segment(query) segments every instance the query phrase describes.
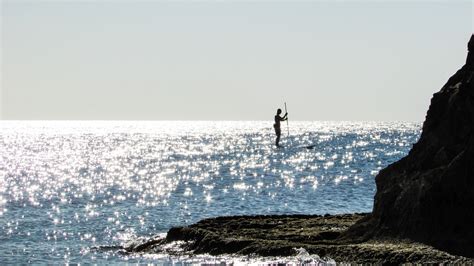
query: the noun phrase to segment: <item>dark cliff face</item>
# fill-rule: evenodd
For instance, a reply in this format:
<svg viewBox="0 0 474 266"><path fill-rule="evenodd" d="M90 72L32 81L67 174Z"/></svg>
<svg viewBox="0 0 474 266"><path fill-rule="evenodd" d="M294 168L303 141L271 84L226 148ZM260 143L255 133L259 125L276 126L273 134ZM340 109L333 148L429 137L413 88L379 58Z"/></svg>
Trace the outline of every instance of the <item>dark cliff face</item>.
<svg viewBox="0 0 474 266"><path fill-rule="evenodd" d="M389 236L406 237L429 244L446 251L474 258L474 35L472 35L468 44L468 53L466 64L452 76L439 92L434 94L423 127L421 137L406 157L382 170L376 177L377 191L372 216L362 223L366 234L371 237Z"/></svg>
<svg viewBox="0 0 474 266"><path fill-rule="evenodd" d="M466 61L466 65L471 66L471 70L474 64L474 39L471 35L471 38L468 44L468 56Z"/></svg>

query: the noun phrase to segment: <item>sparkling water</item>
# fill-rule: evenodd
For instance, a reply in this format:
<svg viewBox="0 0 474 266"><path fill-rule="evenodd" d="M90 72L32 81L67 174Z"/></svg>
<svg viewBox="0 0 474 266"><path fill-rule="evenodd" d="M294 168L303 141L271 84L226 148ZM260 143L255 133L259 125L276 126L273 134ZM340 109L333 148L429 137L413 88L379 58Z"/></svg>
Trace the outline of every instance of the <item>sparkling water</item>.
<svg viewBox="0 0 474 266"><path fill-rule="evenodd" d="M114 250L96 249L101 246L119 246L135 239L166 232L171 227L194 223L204 218L228 215L276 214L333 214L371 211L375 192L375 175L383 168L404 156L418 139L420 132L420 123L330 122L290 122L289 137L286 124L282 124L282 148L276 148L272 121L241 122L175 121L157 122L63 121L59 122L41 121L3 121L0 125L0 263L115 263L120 262L191 263L208 262L209 258L174 259L166 254L128 254Z"/></svg>

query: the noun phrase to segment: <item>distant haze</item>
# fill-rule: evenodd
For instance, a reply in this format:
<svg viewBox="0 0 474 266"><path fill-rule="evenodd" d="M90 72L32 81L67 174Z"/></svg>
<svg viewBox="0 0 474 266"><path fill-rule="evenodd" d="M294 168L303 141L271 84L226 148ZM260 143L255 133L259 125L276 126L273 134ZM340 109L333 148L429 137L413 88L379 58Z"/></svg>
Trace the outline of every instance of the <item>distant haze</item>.
<svg viewBox="0 0 474 266"><path fill-rule="evenodd" d="M156 120L271 120L277 108L287 101L291 120L336 120L423 121L432 95L464 64L467 53L467 43L473 31L473 1L306 1L176 1L15 1L2 0L1 5L1 68L0 119Z"/></svg>

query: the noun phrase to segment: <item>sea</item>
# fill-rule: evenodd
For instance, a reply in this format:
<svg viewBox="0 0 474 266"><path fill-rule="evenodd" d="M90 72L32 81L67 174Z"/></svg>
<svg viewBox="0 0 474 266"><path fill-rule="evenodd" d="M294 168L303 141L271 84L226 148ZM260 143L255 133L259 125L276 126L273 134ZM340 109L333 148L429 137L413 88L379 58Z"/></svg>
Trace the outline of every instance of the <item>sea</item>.
<svg viewBox="0 0 474 266"><path fill-rule="evenodd" d="M269 214L335 214L371 211L376 190L375 177L380 170L406 155L420 136L421 123L395 122L296 122L282 123L281 149L274 146L275 136L271 121L0 121L0 264L125 264L148 263L168 265L233 264L253 264L294 263L299 259L222 256L178 256L170 254L130 254L119 248L139 240L166 233L171 227L189 225L205 218L220 216Z"/></svg>

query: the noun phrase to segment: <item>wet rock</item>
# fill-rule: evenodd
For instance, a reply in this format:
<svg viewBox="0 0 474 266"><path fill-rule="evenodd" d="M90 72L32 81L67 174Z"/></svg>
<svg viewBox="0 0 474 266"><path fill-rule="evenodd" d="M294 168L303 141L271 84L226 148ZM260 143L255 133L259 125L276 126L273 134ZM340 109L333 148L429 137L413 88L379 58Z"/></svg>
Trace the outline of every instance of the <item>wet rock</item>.
<svg viewBox="0 0 474 266"><path fill-rule="evenodd" d="M359 220L367 218L369 214L347 214L343 215L331 215L319 216L315 215L273 216L241 216L210 218L188 226L172 228L168 233L166 241L155 246L152 250L163 250L162 246L173 242L182 243L183 255L208 253L212 255L231 254L267 256L271 257L292 256L301 257L302 253L306 254L317 255L327 261L333 259L337 262L370 263L385 263L398 264L407 262L418 263L474 263L470 260L439 251L431 247L407 240L381 239L362 242L340 238L338 236ZM148 248L153 245L142 245Z"/></svg>
<svg viewBox="0 0 474 266"><path fill-rule="evenodd" d="M468 44L468 53L466 64L450 78L440 91L434 94L422 130L420 138L406 157L382 170L376 177L377 191L372 215L364 219L351 228L345 236L349 238L362 235L364 239L387 236L396 237L407 237L414 240L429 244L452 253L474 258L474 66L474 34Z"/></svg>
<svg viewBox="0 0 474 266"><path fill-rule="evenodd" d="M353 215L323 216L295 215L293 216L245 216L221 217L203 220L195 224L184 227L173 228L169 230L166 241L184 241L193 242L186 247L196 253L223 254L227 254L236 253L245 255L254 254L258 254L262 256L287 256L294 255L294 248L302 244L321 243L335 240L340 233L345 230L356 221L366 214L355 214Z"/></svg>

